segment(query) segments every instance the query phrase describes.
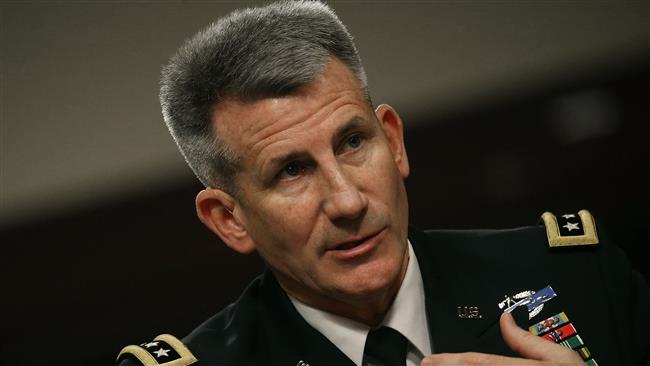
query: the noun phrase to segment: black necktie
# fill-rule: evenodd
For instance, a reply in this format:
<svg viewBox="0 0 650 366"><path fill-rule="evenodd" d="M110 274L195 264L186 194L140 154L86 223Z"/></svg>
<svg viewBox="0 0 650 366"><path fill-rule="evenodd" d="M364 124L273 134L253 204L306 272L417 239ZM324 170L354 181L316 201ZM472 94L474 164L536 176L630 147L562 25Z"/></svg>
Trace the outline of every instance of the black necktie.
<svg viewBox="0 0 650 366"><path fill-rule="evenodd" d="M364 354L380 362L385 366L406 366L407 340L400 332L385 326L383 326L375 330L370 331L367 337L364 352Z"/></svg>

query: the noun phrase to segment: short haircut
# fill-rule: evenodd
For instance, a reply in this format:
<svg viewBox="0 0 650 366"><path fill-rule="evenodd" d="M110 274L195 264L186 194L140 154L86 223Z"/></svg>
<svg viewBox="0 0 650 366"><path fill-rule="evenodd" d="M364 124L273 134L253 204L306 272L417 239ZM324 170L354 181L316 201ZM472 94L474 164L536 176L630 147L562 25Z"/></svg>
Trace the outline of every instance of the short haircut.
<svg viewBox="0 0 650 366"><path fill-rule="evenodd" d="M217 135L211 121L216 104L227 98L248 102L289 95L312 81L321 73L333 55L347 65L359 82L366 99L370 104L366 75L352 37L333 11L325 4L315 1L282 1L265 6L235 11L213 23L186 41L162 70L160 100L165 123L185 159L200 181L207 187L219 188L231 194L238 192L235 182L240 159Z"/></svg>

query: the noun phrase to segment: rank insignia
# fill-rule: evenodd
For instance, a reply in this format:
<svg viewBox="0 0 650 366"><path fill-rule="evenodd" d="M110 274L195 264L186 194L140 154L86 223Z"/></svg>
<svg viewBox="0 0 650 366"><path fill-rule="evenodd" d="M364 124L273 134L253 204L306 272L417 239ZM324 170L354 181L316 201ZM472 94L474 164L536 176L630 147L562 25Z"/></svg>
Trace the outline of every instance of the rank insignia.
<svg viewBox="0 0 650 366"><path fill-rule="evenodd" d="M550 247L578 246L585 245L591 245L598 244L599 242L593 217L587 210L582 210L575 214L567 214L557 217L549 212L543 213L542 218L546 228L548 243Z"/></svg>
<svg viewBox="0 0 650 366"><path fill-rule="evenodd" d="M194 364L197 360L182 342L172 335L166 334L157 336L153 341L143 343L139 345L132 345L124 347L118 356L117 363L119 363L122 359L127 358L135 359L145 366L152 366L156 365L167 366L186 366Z"/></svg>

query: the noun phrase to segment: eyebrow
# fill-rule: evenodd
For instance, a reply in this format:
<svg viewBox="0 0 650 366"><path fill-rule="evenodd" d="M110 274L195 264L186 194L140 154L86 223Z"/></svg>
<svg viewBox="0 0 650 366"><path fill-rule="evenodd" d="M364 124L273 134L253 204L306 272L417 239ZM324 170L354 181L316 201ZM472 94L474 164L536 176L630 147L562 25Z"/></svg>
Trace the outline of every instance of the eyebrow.
<svg viewBox="0 0 650 366"><path fill-rule="evenodd" d="M304 151L293 151L288 153L277 156L270 159L269 163L264 166L269 167L263 171L271 171L292 161L299 160L306 157L308 154ZM351 131L361 127L363 124L367 123L366 120L359 116L355 116L337 128L333 136L333 140L335 141L346 135Z"/></svg>
<svg viewBox="0 0 650 366"><path fill-rule="evenodd" d="M335 140L341 137L346 135L353 130L357 129L363 126L366 122L366 120L358 116L354 116L347 122L338 128L333 136Z"/></svg>

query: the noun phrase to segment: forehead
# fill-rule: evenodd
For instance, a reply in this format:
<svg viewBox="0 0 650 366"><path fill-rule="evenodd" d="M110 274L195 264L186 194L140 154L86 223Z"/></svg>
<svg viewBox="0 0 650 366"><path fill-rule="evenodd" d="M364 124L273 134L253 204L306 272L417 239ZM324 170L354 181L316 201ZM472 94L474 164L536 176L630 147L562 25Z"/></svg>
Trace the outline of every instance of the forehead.
<svg viewBox="0 0 650 366"><path fill-rule="evenodd" d="M263 99L255 102L244 102L237 100L226 100L217 105L213 114L213 126L221 141L227 144L244 160L248 158L270 153L277 148L290 148L290 144L321 133L329 126L336 128L335 124L345 122L357 117L367 116L372 111L364 95L360 84L349 69L337 59L332 59L324 68L323 72L311 83L287 96Z"/></svg>

